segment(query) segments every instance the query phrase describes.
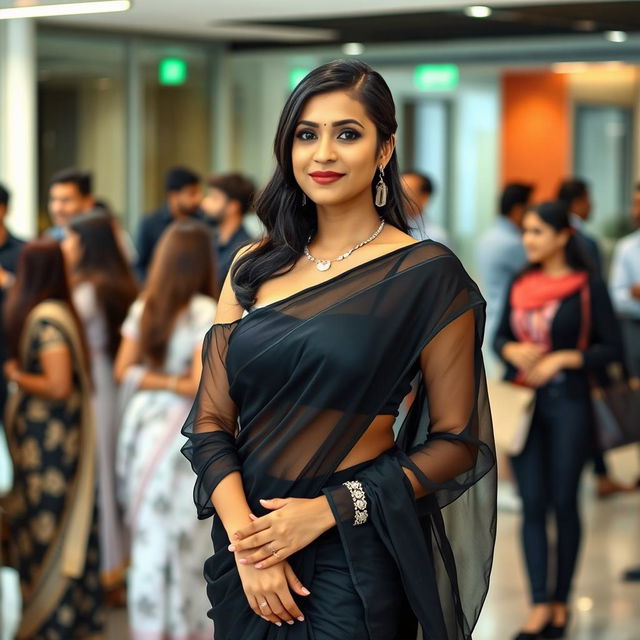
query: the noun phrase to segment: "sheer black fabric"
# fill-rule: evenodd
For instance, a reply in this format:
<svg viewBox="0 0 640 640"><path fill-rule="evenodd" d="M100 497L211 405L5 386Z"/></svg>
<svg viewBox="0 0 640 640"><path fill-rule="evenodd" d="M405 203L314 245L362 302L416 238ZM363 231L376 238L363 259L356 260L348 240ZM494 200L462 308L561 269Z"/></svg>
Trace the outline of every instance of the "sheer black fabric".
<svg viewBox="0 0 640 640"><path fill-rule="evenodd" d="M218 482L230 472L241 471L248 503L257 516L265 513L258 500L264 497L315 497L324 493L332 506L354 581L364 602L371 638L375 638L376 601L366 601L371 590L361 583L368 559L353 520L353 503L346 486L330 484L332 475L377 415L383 412L401 380L417 370L417 394L398 432L396 447L356 471L355 476L364 486L369 503L369 518L399 569L407 599L428 640L461 640L469 638L487 592L495 535L495 461L491 422L481 352L485 302L456 257L442 245L425 241L394 251L277 302L257 309L235 323L214 325L205 340L203 377L195 403L182 432L189 438L183 449L197 475L195 500L200 518L214 514L210 497ZM217 637L270 638L284 632L261 620L248 609L231 554L224 547L225 537L221 525L214 522L214 542L217 552L205 567ZM289 559L304 582L314 571L304 550ZM414 474L428 495L416 501L404 468ZM236 637L227 617L242 619L242 635ZM286 630L287 637L306 638L298 624Z"/></svg>

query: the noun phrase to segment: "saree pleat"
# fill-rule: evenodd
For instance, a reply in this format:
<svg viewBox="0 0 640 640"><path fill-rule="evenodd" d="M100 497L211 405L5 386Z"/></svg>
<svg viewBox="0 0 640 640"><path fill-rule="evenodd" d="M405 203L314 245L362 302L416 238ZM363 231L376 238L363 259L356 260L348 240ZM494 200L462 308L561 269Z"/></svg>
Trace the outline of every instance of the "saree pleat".
<svg viewBox="0 0 640 640"><path fill-rule="evenodd" d="M386 578L369 574L365 530L385 547L400 582L400 590L428 640L465 640L470 638L487 592L495 535L495 455L481 352L485 302L455 256L440 244L425 241L391 252L273 304L258 308L237 322L212 326L203 349L203 374L198 395L182 432L189 438L183 449L197 475L194 497L200 519L215 513L209 497L222 478L234 471L240 471L250 509L258 516L266 514L258 499L265 497L316 497L325 493L333 510L350 581L360 596L369 638L408 638L399 621L395 632L384 625L393 614L382 610L378 593ZM246 601L222 525L216 518L213 527L214 554L205 567L217 639L314 638L312 623L277 629L254 615ZM369 502L369 523L364 527L353 527L353 502L347 489L335 480L335 471L378 414L384 413L399 383L419 366L413 401L397 431L396 447L352 472L363 485ZM314 544L288 559L305 585L314 579ZM427 496L416 501L407 473L414 474Z"/></svg>

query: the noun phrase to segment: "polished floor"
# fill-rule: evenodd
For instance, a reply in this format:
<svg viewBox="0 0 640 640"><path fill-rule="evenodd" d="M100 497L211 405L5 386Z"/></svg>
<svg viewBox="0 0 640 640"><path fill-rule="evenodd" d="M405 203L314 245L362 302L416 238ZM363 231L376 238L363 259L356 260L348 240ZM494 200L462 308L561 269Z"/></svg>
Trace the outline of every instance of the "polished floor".
<svg viewBox="0 0 640 640"><path fill-rule="evenodd" d="M572 607L573 619L567 638L574 640L640 640L640 583L630 584L622 582L621 575L625 569L633 565L640 566L640 491L613 497L606 500L596 500L593 496L593 485L590 473L586 471L582 495L585 537ZM504 508L500 512L495 562L490 592L473 640L510 640L526 612L527 605L525 583L519 544L519 514ZM13 577L6 569L2 579L3 589L2 639L11 638L11 628L16 617L18 604ZM639 473L637 452L635 447L610 454L609 459L612 470L619 479L629 482L635 480ZM112 612L109 619L108 640L121 640L127 637L125 611Z"/></svg>

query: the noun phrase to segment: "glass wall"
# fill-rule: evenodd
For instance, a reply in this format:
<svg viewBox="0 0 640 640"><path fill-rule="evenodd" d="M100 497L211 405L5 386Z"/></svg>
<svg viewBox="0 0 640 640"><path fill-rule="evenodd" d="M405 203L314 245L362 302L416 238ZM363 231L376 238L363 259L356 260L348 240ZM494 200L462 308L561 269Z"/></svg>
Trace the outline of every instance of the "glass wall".
<svg viewBox="0 0 640 640"><path fill-rule="evenodd" d="M143 86L143 139L144 184L143 201L145 211L156 208L164 198L163 178L167 169L176 165L184 165L205 175L210 170L211 144L211 84L210 61L207 51L197 47L159 43L142 43L139 56Z"/></svg>
<svg viewBox="0 0 640 640"><path fill-rule="evenodd" d="M220 54L220 48L206 43L187 43L157 39L48 29L38 31L38 124L39 224L41 229L49 225L46 205L50 178L55 172L70 166L93 171L95 195L108 202L130 227L135 227L141 214L159 207L164 198L163 179L167 168L179 164L192 168L204 175L212 170L213 118L213 70Z"/></svg>
<svg viewBox="0 0 640 640"><path fill-rule="evenodd" d="M38 141L39 205L41 226L47 226L46 205L49 180L55 172L68 167L79 167L93 172L95 195L108 201L116 211L123 212L126 202L126 163L125 150L126 112L125 43L121 40L94 38L87 35L68 37L46 33L38 36Z"/></svg>

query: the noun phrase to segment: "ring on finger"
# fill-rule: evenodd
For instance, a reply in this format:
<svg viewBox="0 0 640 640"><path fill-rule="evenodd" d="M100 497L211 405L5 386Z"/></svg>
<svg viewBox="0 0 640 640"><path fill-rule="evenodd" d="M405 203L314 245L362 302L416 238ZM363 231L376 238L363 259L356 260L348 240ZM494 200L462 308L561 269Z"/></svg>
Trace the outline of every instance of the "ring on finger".
<svg viewBox="0 0 640 640"><path fill-rule="evenodd" d="M279 559L280 557L278 551L273 549L272 544L271 542L268 546L268 550L270 551L272 555Z"/></svg>
<svg viewBox="0 0 640 640"><path fill-rule="evenodd" d="M259 607L262 609L268 607L268 602L266 601L264 601L259 603Z"/></svg>

